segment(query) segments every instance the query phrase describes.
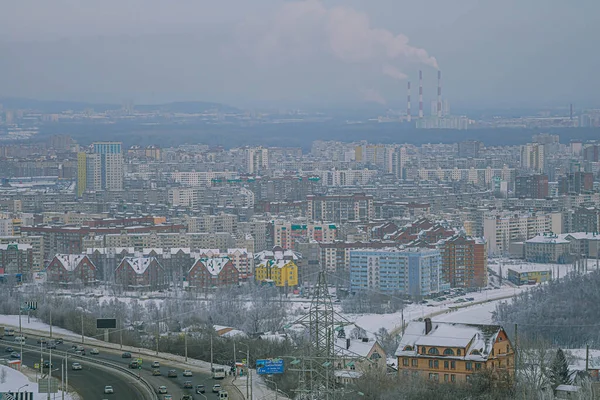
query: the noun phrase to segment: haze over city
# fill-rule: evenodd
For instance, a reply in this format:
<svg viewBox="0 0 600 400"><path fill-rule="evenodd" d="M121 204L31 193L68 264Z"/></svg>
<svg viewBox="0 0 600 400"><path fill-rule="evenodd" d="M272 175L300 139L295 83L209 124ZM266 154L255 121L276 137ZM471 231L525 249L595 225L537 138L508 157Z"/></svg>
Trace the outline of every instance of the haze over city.
<svg viewBox="0 0 600 400"><path fill-rule="evenodd" d="M0 3L0 84L4 96L57 100L152 103L186 100L218 101L236 106L315 107L357 106L367 101L397 106L403 103L407 75L415 83L418 70L422 68L434 94L435 59L444 74L444 91L460 108L477 107L565 106L572 102L580 107L592 106L600 85L595 73L600 63L595 41L600 34L600 4L590 0L579 1L576 6L568 2L536 0L479 1L463 0L448 2L443 0L413 1L380 0L375 2L322 0L290 1L274 0L188 1L126 0L88 1L74 5L72 1L58 0L50 2L28 1Z"/></svg>

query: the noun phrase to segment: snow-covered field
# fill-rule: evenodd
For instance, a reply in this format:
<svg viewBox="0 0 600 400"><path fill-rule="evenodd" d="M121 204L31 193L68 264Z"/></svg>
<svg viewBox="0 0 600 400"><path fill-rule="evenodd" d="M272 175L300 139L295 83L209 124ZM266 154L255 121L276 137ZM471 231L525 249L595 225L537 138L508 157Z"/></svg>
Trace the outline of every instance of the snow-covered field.
<svg viewBox="0 0 600 400"><path fill-rule="evenodd" d="M49 325L33 317L30 318L30 322L28 323L27 315L21 315L21 325L23 329L29 329L36 330L45 331L49 332ZM5 325L10 325L15 327L19 327L19 315L0 315L0 326ZM52 331L54 335L77 335L72 332L65 329L53 326ZM16 328L15 331L19 331Z"/></svg>
<svg viewBox="0 0 600 400"><path fill-rule="evenodd" d="M21 392L34 392L33 399L36 400L44 400L47 398L47 394L43 393L38 393L38 385L33 378L31 382L28 377L24 374L7 366L0 365L0 392L7 392L11 391L15 394L22 386ZM79 397L73 397L69 394L65 393L65 400L79 400ZM62 391L59 391L56 395L56 397L62 399ZM5 379L1 379L4 375Z"/></svg>

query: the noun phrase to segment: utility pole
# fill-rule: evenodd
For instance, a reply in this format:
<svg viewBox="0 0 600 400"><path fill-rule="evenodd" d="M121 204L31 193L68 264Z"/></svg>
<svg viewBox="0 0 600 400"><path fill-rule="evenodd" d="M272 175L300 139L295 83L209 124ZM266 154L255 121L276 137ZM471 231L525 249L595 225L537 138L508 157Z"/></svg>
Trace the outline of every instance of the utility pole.
<svg viewBox="0 0 600 400"><path fill-rule="evenodd" d="M188 351L187 336L187 332L184 332L184 336L185 354L185 360L187 363L188 359Z"/></svg>
<svg viewBox="0 0 600 400"><path fill-rule="evenodd" d="M211 375L214 371L213 370L213 340L212 335L211 333L210 344L210 350L211 368ZM214 378L214 373L213 376Z"/></svg>
<svg viewBox="0 0 600 400"><path fill-rule="evenodd" d="M51 392L51 383L52 363L52 349L49 349L49 364L47 378L48 385L47 400L50 400L51 398L50 394Z"/></svg>
<svg viewBox="0 0 600 400"><path fill-rule="evenodd" d="M22 325L21 321L22 307L20 303L19 305L19 333L21 337L22 335Z"/></svg>
<svg viewBox="0 0 600 400"><path fill-rule="evenodd" d="M84 324L83 311L81 314L81 342L83 345L84 341Z"/></svg>
<svg viewBox="0 0 600 400"><path fill-rule="evenodd" d="M249 354L249 346L247 346L246 363L247 374L248 376L246 377L247 383L247 399L252 399L251 384L252 384L251 379L250 363ZM249 390L249 386L250 388L250 393Z"/></svg>
<svg viewBox="0 0 600 400"><path fill-rule="evenodd" d="M236 365L236 344L234 339L233 346L234 363L233 367L234 369L234 373L237 372Z"/></svg>
<svg viewBox="0 0 600 400"><path fill-rule="evenodd" d="M61 384L62 396L62 400L65 400L65 392L64 377L65 369L64 359L63 362L61 364Z"/></svg>
<svg viewBox="0 0 600 400"><path fill-rule="evenodd" d="M586 373L589 369L589 344L586 344Z"/></svg>
<svg viewBox="0 0 600 400"><path fill-rule="evenodd" d="M52 307L50 307L50 324L49 331L50 339L52 339Z"/></svg>
<svg viewBox="0 0 600 400"><path fill-rule="evenodd" d="M158 355L159 351L159 323L157 320L156 337L156 355Z"/></svg>
<svg viewBox="0 0 600 400"><path fill-rule="evenodd" d="M518 324L514 323L515 339L514 348L515 360L514 364L515 374L514 372L515 380L515 384L517 383L518 365L518 356L519 358L518 349Z"/></svg>

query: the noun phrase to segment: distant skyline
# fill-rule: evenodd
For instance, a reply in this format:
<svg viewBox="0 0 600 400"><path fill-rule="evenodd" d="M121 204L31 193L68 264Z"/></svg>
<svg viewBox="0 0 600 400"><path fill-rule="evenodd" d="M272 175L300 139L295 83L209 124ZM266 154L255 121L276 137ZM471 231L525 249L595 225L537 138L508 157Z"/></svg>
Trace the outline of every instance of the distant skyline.
<svg viewBox="0 0 600 400"><path fill-rule="evenodd" d="M399 1L323 0L286 1L282 0L230 0L222 2L203 0L91 0L84 2L27 0L0 4L0 97L7 96L80 101L154 103L184 100L216 101L236 106L327 107L357 106L368 101L405 109L407 79L412 82L413 114L417 112L418 69L424 70L425 114L436 92L436 63L443 73L443 91L452 108L565 106L572 102L576 108L599 106L600 81L596 76L600 63L595 41L600 35L600 3L590 0L579 0L577 6L556 0L454 0Z"/></svg>

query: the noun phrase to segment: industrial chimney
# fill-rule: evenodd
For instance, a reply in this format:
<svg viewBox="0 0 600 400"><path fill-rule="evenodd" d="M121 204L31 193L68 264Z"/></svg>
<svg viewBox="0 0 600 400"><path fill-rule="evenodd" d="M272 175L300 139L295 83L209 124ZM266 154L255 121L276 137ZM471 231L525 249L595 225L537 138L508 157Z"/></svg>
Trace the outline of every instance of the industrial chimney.
<svg viewBox="0 0 600 400"><path fill-rule="evenodd" d="M411 83L412 82L408 81L407 86L407 121L410 122L411 122Z"/></svg>
<svg viewBox="0 0 600 400"><path fill-rule="evenodd" d="M424 319L425 325L425 333L426 335L430 333L432 329L432 322L430 318L426 318Z"/></svg>
<svg viewBox="0 0 600 400"><path fill-rule="evenodd" d="M441 75L441 71L439 70L438 70L438 84L437 103L437 117L440 118L442 117L442 102L441 98L442 94Z"/></svg>
<svg viewBox="0 0 600 400"><path fill-rule="evenodd" d="M423 119L423 97L422 70L419 70L419 119Z"/></svg>

